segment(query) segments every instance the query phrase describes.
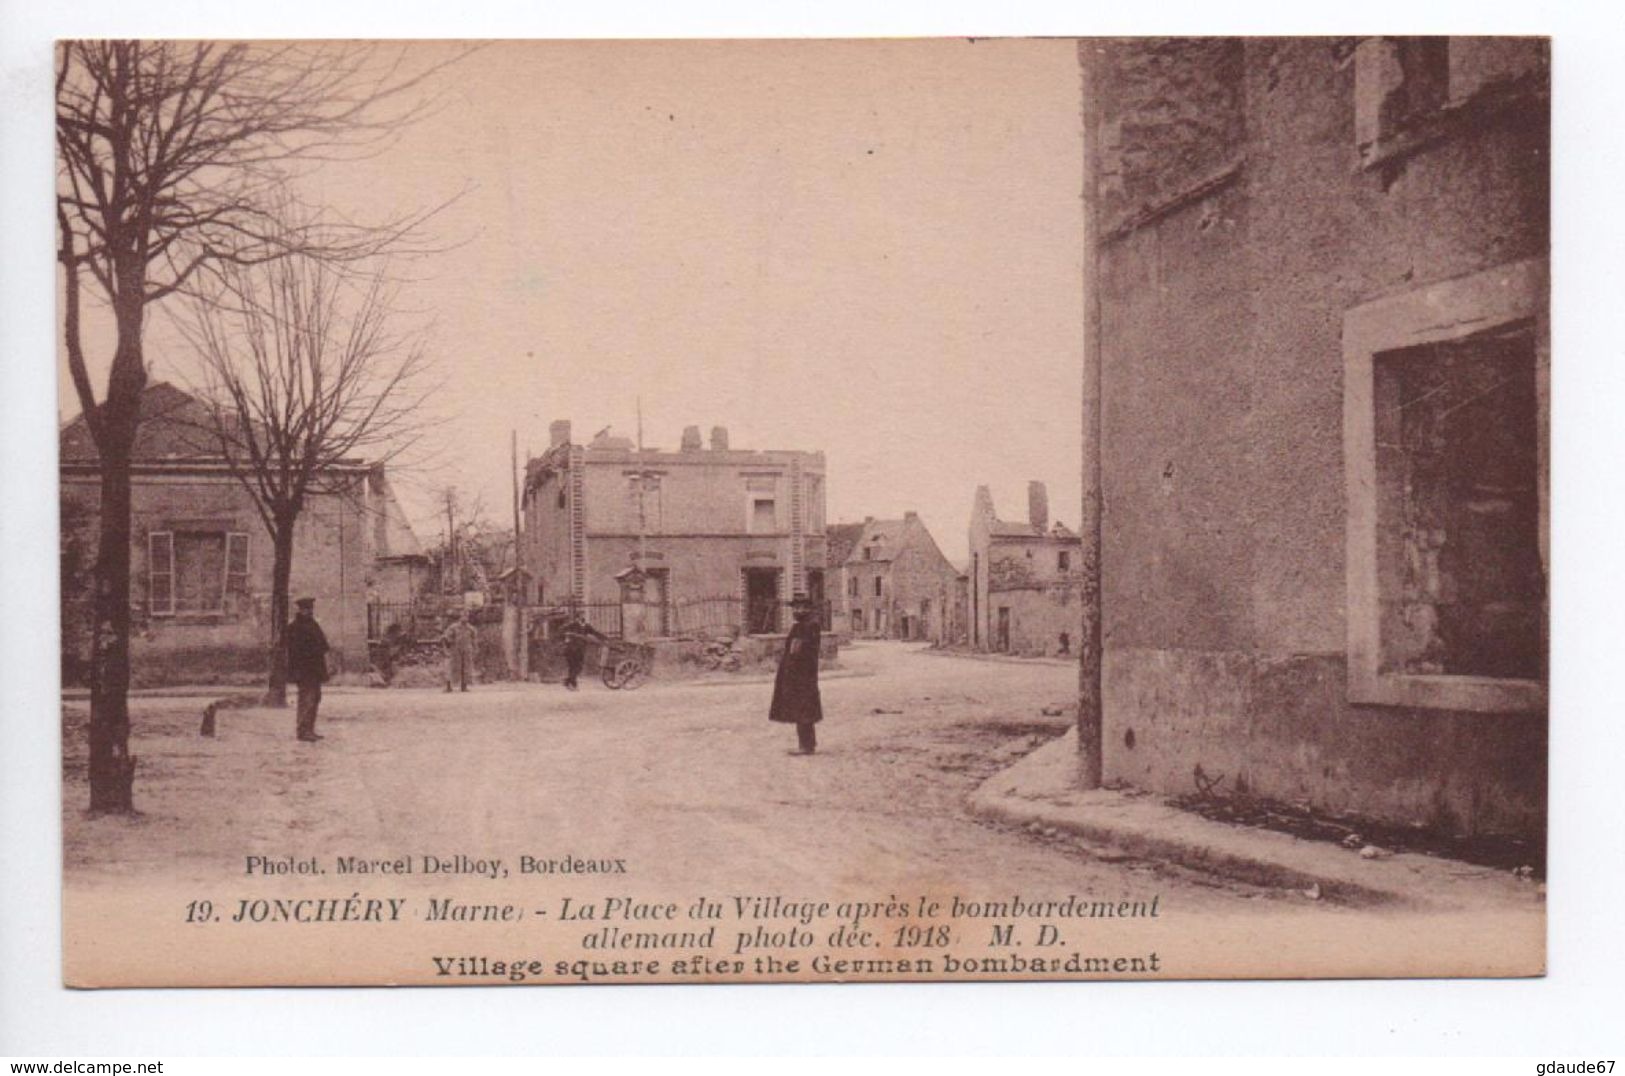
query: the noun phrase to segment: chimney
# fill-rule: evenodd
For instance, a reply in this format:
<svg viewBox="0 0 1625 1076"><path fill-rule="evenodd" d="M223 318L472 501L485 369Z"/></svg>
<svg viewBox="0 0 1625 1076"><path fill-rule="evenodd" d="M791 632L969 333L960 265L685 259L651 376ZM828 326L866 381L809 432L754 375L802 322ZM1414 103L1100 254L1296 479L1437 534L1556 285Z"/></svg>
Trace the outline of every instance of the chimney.
<svg viewBox="0 0 1625 1076"><path fill-rule="evenodd" d="M713 426L710 433L710 443L712 451L727 451L729 447L728 429L723 426Z"/></svg>
<svg viewBox="0 0 1625 1076"><path fill-rule="evenodd" d="M571 436L571 424L569 420L556 420L550 423L550 447L556 447L569 443Z"/></svg>
<svg viewBox="0 0 1625 1076"><path fill-rule="evenodd" d="M904 521L909 522L918 521L918 513L913 510L907 510L904 514Z"/></svg>
<svg viewBox="0 0 1625 1076"><path fill-rule="evenodd" d="M682 452L699 452L702 448L702 443L700 431L700 426L692 425L684 428L680 446Z"/></svg>
<svg viewBox="0 0 1625 1076"><path fill-rule="evenodd" d="M1040 533L1047 533L1049 526L1049 515L1046 485L1041 481L1034 480L1028 483L1029 520L1034 530Z"/></svg>

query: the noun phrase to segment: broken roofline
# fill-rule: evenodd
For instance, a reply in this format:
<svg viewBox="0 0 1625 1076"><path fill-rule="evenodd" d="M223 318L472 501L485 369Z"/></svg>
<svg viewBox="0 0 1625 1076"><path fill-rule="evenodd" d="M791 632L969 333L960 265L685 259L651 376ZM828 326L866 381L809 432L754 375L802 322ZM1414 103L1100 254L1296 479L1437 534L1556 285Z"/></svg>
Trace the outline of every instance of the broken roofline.
<svg viewBox="0 0 1625 1076"><path fill-rule="evenodd" d="M791 456L803 457L822 467L825 463L825 453L821 450L783 449L707 449L684 451L615 446L610 447L567 441L552 445L538 455L527 458L525 466L525 491L529 491L550 476L568 469L569 453L573 450L582 450L584 463L609 464L628 462L656 463L662 466L777 466L788 463Z"/></svg>
<svg viewBox="0 0 1625 1076"><path fill-rule="evenodd" d="M596 462L608 459L626 459L657 460L662 463L698 465L714 465L718 464L772 462L774 457L804 456L824 460L823 450L781 449L704 449L690 451L612 446L594 446L589 443L580 446L588 457ZM549 454L570 445L550 447Z"/></svg>
<svg viewBox="0 0 1625 1076"><path fill-rule="evenodd" d="M1007 541L1057 541L1072 542L1081 541L1081 536L1069 530L1062 533L1056 533L1052 531L1045 532L992 530L989 534L990 540Z"/></svg>

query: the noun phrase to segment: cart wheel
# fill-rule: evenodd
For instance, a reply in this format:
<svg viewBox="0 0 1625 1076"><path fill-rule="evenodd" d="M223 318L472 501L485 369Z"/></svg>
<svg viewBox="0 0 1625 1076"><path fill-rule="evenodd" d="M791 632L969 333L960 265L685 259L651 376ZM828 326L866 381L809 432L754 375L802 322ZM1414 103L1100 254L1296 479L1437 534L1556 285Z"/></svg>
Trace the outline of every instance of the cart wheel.
<svg viewBox="0 0 1625 1076"><path fill-rule="evenodd" d="M622 658L604 667L603 678L605 685L612 689L620 689L627 686L627 682L635 673L637 666L636 660L631 658Z"/></svg>
<svg viewBox="0 0 1625 1076"><path fill-rule="evenodd" d="M648 667L641 661L629 658L627 663L633 667L625 673L620 686L628 690L634 690L640 687L648 680Z"/></svg>

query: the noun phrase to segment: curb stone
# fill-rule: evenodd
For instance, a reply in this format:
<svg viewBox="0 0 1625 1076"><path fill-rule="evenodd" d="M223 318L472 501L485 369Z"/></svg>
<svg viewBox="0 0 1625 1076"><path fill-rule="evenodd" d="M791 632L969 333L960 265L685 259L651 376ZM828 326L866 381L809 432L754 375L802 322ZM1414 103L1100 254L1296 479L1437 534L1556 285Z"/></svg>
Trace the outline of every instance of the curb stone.
<svg viewBox="0 0 1625 1076"><path fill-rule="evenodd" d="M1106 790L1081 791L1075 785L1076 731L1071 730L984 782L969 798L968 806L974 815L1013 825L1052 828L1139 858L1159 860L1247 883L1313 893L1332 903L1370 906L1385 905L1437 911L1488 907L1542 909L1542 897L1537 888L1507 873L1454 860L1407 852L1370 860L1334 843L1306 840L1286 833L1213 821L1175 807L1157 797Z"/></svg>

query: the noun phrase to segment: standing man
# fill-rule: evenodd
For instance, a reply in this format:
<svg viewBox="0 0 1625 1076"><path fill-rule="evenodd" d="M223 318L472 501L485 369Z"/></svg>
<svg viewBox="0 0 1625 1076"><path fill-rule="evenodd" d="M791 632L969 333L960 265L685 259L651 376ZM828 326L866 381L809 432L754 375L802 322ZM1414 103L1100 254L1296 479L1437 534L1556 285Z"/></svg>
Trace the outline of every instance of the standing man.
<svg viewBox="0 0 1625 1076"><path fill-rule="evenodd" d="M583 665L589 640L607 641L607 637L587 623L578 608L572 607L569 618L563 627L564 653L567 668L564 686L571 690L578 690L578 678Z"/></svg>
<svg viewBox="0 0 1625 1076"><path fill-rule="evenodd" d="M314 597L302 597L296 600L296 616L283 633L289 676L297 686L297 711L296 738L303 742L314 742L323 738L314 731L321 697L321 686L328 676L327 658L329 645L321 628L314 618Z"/></svg>
<svg viewBox="0 0 1625 1076"><path fill-rule="evenodd" d="M778 667L769 717L770 721L796 724L799 747L789 754L809 756L816 751L816 725L822 718L818 673L822 629L819 621L813 614L812 603L806 595L797 593L791 603L794 624L787 636Z"/></svg>
<svg viewBox="0 0 1625 1076"><path fill-rule="evenodd" d="M473 672L476 652L477 634L469 620L468 610L464 609L458 618L445 631L442 638L446 651L446 692L452 692L454 684L459 684L462 692L468 691Z"/></svg>

